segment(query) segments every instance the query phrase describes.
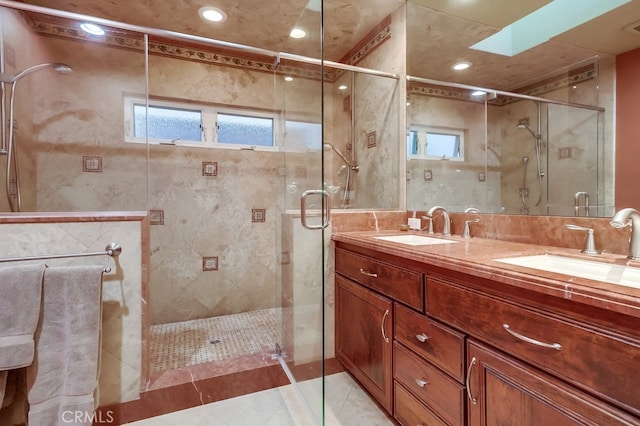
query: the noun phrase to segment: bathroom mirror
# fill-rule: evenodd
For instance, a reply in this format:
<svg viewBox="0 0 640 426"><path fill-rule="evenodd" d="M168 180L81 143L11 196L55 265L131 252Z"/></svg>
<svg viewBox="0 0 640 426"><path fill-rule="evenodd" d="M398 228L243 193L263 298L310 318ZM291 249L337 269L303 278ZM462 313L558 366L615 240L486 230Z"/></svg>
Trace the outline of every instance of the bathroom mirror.
<svg viewBox="0 0 640 426"><path fill-rule="evenodd" d="M424 210L435 204L443 205L454 212L476 207L481 212L521 214L610 216L614 208L613 186L615 167L614 161L615 59L617 55L640 47L640 37L624 29L631 17L640 14L640 1L634 0L513 56L491 53L470 47L517 20L550 3L546 1L520 2L501 1L476 3L429 0L412 0L407 3L407 74L417 78L407 83L407 210ZM445 158L435 159L411 154L411 133L414 128L434 126L465 137L462 161ZM474 95L471 87L495 89L498 93ZM461 61L470 67L458 72L452 67ZM426 84L424 79L452 83L448 85ZM499 92L517 92L524 97L504 96ZM537 102L527 97L549 99L556 103ZM464 90L457 85L471 86Z"/></svg>

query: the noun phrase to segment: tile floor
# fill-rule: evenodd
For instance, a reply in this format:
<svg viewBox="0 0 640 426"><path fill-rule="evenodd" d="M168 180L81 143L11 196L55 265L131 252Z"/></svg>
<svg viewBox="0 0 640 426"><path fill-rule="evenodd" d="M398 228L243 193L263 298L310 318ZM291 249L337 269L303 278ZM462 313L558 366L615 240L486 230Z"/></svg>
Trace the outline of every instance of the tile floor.
<svg viewBox="0 0 640 426"><path fill-rule="evenodd" d="M302 426L320 424L314 422L308 410L314 411L317 418L321 411L322 382L320 378L299 383L299 393L292 384L175 412L135 422L128 424L138 426ZM325 380L325 424L329 426L385 426L394 424L347 373L343 372L327 376ZM309 401L308 406L303 402ZM304 399L299 396L304 394Z"/></svg>
<svg viewBox="0 0 640 426"><path fill-rule="evenodd" d="M224 361L240 356L275 352L278 309L274 308L208 318L151 326L150 339L150 368L151 372L175 369L216 361Z"/></svg>

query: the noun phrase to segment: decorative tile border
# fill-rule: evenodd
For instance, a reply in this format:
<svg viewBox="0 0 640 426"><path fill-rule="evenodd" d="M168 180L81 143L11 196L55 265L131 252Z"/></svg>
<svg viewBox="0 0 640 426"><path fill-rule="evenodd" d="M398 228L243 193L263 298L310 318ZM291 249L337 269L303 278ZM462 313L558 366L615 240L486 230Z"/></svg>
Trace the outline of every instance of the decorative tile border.
<svg viewBox="0 0 640 426"><path fill-rule="evenodd" d="M546 93L590 80L597 77L597 71L595 65L591 65L591 67L587 69L568 76L565 74L561 75L532 87L522 90L515 90L524 95L540 97ZM442 86L428 85L415 82L409 84L407 91L409 95L418 95L433 96L473 102L484 102L484 99L471 96L471 90L457 89ZM501 96L487 102L492 105L502 106L519 101L522 98L512 97L507 97Z"/></svg>
<svg viewBox="0 0 640 426"><path fill-rule="evenodd" d="M155 39L149 41L149 53L159 55L172 57L186 60L272 73L276 70L278 74L315 80L320 80L321 74L318 67L312 66L293 66L278 62L278 58L265 55L252 57L243 56L230 49L219 48L214 50L210 47L195 44L189 45L171 40L159 40ZM23 12L23 17L32 30L42 35L67 38L88 42L99 43L115 47L140 51L144 51L144 40L135 33L128 33L121 30L110 32L99 38L88 34L76 27L73 21L58 17L55 22L46 22L47 18L35 13ZM355 65L367 56L391 37L391 17L387 16L374 30L365 36L340 62ZM324 74L324 81L333 82L346 71L327 68Z"/></svg>
<svg viewBox="0 0 640 426"><path fill-rule="evenodd" d="M102 164L102 156L83 156L82 159L83 168L83 172L101 173L103 171Z"/></svg>

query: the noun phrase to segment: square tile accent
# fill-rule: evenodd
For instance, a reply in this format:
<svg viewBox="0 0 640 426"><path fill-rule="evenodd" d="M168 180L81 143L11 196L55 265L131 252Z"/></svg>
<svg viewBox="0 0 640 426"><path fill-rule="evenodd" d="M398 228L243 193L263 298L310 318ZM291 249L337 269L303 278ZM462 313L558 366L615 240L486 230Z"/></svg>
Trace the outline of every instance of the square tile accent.
<svg viewBox="0 0 640 426"><path fill-rule="evenodd" d="M351 107L351 96L349 95L350 96L345 96L343 99L343 111L348 112L346 111L350 111Z"/></svg>
<svg viewBox="0 0 640 426"><path fill-rule="evenodd" d="M252 222L265 222L266 214L266 209L252 209Z"/></svg>
<svg viewBox="0 0 640 426"><path fill-rule="evenodd" d="M376 146L376 133L375 131L367 134L367 146L368 148L372 148Z"/></svg>
<svg viewBox="0 0 640 426"><path fill-rule="evenodd" d="M478 172L477 177L479 182L485 182L486 180L486 173L481 171L482 172Z"/></svg>
<svg viewBox="0 0 640 426"><path fill-rule="evenodd" d="M433 177L432 170L424 170L424 181L432 181Z"/></svg>
<svg viewBox="0 0 640 426"><path fill-rule="evenodd" d="M307 176L307 168L303 166L296 166L294 172L294 176L298 178L306 178Z"/></svg>
<svg viewBox="0 0 640 426"><path fill-rule="evenodd" d="M284 251L282 252L281 253L281 258L280 263L281 265L285 265L290 264L290 254L288 251Z"/></svg>
<svg viewBox="0 0 640 426"><path fill-rule="evenodd" d="M558 160L566 159L570 159L573 158L572 152L572 148L570 147L560 147L562 148L558 148Z"/></svg>
<svg viewBox="0 0 640 426"><path fill-rule="evenodd" d="M164 225L164 210L149 210L149 215L150 225Z"/></svg>
<svg viewBox="0 0 640 426"><path fill-rule="evenodd" d="M218 168L218 163L216 162L202 162L202 176L206 176L211 177L217 176Z"/></svg>
<svg viewBox="0 0 640 426"><path fill-rule="evenodd" d="M216 257L203 257L202 260L203 267L202 270L205 271L217 271L218 269L218 256L214 256Z"/></svg>
<svg viewBox="0 0 640 426"><path fill-rule="evenodd" d="M102 157L98 156L82 156L83 164L83 172L102 172Z"/></svg>

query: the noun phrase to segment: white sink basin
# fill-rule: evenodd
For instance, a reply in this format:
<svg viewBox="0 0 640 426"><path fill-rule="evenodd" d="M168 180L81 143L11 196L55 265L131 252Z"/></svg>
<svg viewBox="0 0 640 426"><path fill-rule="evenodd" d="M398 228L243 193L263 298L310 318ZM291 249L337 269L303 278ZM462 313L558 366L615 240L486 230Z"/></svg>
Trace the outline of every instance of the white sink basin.
<svg viewBox="0 0 640 426"><path fill-rule="evenodd" d="M393 242L416 246L419 245L447 244L452 243L456 243L457 241L448 240L423 236L409 234L407 235L403 235L380 237L374 237L377 239Z"/></svg>
<svg viewBox="0 0 640 426"><path fill-rule="evenodd" d="M636 288L640 288L640 268L619 265L602 262L577 259L555 255L546 254L540 255L527 256L498 259L496 260L499 262L541 270L611 283Z"/></svg>

